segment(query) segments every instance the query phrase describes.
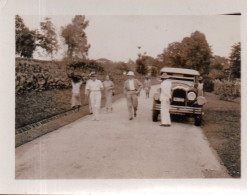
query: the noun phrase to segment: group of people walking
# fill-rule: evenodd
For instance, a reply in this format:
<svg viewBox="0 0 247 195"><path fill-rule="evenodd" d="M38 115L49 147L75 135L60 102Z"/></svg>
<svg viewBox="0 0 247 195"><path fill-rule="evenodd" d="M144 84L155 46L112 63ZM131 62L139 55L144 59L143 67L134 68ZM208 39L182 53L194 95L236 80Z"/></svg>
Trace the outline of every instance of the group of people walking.
<svg viewBox="0 0 247 195"><path fill-rule="evenodd" d="M105 94L106 102L106 112L113 112L112 102L112 98L114 91L114 83L110 79L109 75L106 75L104 83L97 79L97 74L93 72L89 74L90 78L87 82L85 89L85 95L89 105L89 110L92 115L92 121L98 121L100 112L102 91L104 90ZM135 78L134 72L130 71L127 74L128 79L124 82L123 91L126 99L127 105L128 110L129 120L133 120L137 116L138 102L138 97L142 89L145 89L146 98L149 98L149 95L151 87L151 81L149 77L145 77L143 85L139 80ZM172 123L170 121L169 108L169 102L171 94L170 95L171 83L168 81L161 83L161 98L160 96L161 104L161 126L168 126ZM72 108L76 108L80 109L81 104L80 89L82 82L81 80L72 78L72 98L71 100ZM161 76L161 80L162 79L166 80L167 76Z"/></svg>

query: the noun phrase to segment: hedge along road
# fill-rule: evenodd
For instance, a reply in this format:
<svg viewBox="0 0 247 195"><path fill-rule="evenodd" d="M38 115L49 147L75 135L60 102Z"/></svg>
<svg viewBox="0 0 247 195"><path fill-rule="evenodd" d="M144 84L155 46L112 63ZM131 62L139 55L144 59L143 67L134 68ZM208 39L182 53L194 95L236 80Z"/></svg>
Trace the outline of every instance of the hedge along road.
<svg viewBox="0 0 247 195"><path fill-rule="evenodd" d="M102 109L100 121L91 121L91 115L86 116L57 130L43 136L21 146L16 149L16 179L78 179L95 178L100 179L113 178L220 178L229 177L224 166L222 166L216 153L211 149L207 140L203 134L202 129L193 125L193 121L189 120L181 122L172 121L172 127L161 127L159 122L152 122L151 118L152 114L152 98L146 99L143 90L139 98L139 106L136 118L132 121L128 120L128 112L125 98L121 98L113 104L114 109L112 113L105 113ZM150 96L151 97L158 87L153 85Z"/></svg>

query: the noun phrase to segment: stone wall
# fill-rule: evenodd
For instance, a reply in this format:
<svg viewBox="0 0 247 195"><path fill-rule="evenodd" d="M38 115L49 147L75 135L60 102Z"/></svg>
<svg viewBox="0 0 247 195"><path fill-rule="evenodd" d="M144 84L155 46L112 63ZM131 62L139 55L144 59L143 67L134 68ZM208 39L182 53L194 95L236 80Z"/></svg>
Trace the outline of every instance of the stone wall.
<svg viewBox="0 0 247 195"><path fill-rule="evenodd" d="M95 65L85 64L79 67L71 67L64 63L56 61L44 61L32 59L20 58L16 58L15 66L16 70L15 72L16 80L16 94L20 94L25 92L34 90L39 91L51 89L62 89L71 87L71 80L69 77L70 73L76 72L81 75L84 82L87 78L88 73L92 71L101 72L104 70L102 68Z"/></svg>

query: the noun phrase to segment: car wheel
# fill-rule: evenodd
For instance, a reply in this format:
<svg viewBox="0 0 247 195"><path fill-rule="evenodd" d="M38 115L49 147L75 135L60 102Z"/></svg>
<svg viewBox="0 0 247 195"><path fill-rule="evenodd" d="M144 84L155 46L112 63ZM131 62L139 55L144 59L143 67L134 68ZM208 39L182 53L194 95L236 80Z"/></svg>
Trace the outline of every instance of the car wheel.
<svg viewBox="0 0 247 195"><path fill-rule="evenodd" d="M200 116L196 116L195 119L195 123L194 121L195 126L200 126L201 125L202 117Z"/></svg>
<svg viewBox="0 0 247 195"><path fill-rule="evenodd" d="M157 122L158 120L159 111L155 110L153 110L152 116L153 122Z"/></svg>

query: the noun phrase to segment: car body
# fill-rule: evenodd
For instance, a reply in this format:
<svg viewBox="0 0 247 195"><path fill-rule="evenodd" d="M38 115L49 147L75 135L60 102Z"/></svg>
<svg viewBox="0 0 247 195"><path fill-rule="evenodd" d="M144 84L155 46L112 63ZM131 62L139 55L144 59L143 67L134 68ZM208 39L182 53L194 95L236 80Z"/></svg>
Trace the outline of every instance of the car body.
<svg viewBox="0 0 247 195"><path fill-rule="evenodd" d="M192 69L178 68L165 67L161 69L160 74L167 73L172 83L172 89L171 93L172 97L170 101L170 107L169 111L171 115L178 115L190 117L195 117L195 126L200 126L203 114L203 106L206 102L206 99L202 96L198 96L198 92L197 87L198 83L198 79L200 75L198 71ZM154 95L153 100L153 113L152 118L154 122L158 121L158 116L160 113L161 104L160 99L160 87Z"/></svg>

